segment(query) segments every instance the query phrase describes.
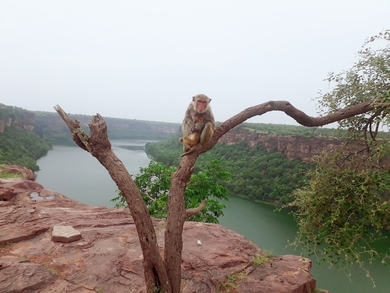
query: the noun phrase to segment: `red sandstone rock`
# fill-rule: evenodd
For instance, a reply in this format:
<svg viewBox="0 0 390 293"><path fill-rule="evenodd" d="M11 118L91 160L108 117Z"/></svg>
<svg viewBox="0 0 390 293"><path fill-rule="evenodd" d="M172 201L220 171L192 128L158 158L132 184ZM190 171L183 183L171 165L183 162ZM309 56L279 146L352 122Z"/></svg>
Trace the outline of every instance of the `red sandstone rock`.
<svg viewBox="0 0 390 293"><path fill-rule="evenodd" d="M13 197L17 195L17 192L14 191L14 188L8 187L4 181L0 179L0 200L10 201Z"/></svg>
<svg viewBox="0 0 390 293"><path fill-rule="evenodd" d="M143 258L134 223L127 209L112 209L89 206L70 199L58 193L46 190L39 184L29 180L12 179L5 185L16 193L12 201L0 201L0 241L3 245L0 250L0 292L29 292L33 293L66 292L95 292L99 290L106 292L145 292L142 260ZM238 281L234 292L248 293L253 292L279 293L283 292L300 293L308 293L315 289L315 281L309 272L311 265L311 260L303 260L298 256L279 256L260 266L254 266L251 261L262 251L256 245L237 233L219 225L191 222L186 222L183 233L182 293L199 292L205 293L220 291L222 282L226 281L227 276L241 272L246 275L244 279ZM50 237L53 226L73 226L84 236L80 240L69 243L53 242ZM158 242L162 255L164 248L164 221L155 219L154 222L158 237ZM54 195L56 199L32 202L29 196L32 192L43 193L48 196Z"/></svg>
<svg viewBox="0 0 390 293"><path fill-rule="evenodd" d="M12 165L0 165L1 168L0 169L2 168L8 172L11 173L19 173L23 175L25 179L31 180L35 180L35 175L31 170L27 168L22 166Z"/></svg>
<svg viewBox="0 0 390 293"><path fill-rule="evenodd" d="M51 240L55 242L61 242L68 243L79 240L82 238L82 234L71 226L54 226L53 228Z"/></svg>

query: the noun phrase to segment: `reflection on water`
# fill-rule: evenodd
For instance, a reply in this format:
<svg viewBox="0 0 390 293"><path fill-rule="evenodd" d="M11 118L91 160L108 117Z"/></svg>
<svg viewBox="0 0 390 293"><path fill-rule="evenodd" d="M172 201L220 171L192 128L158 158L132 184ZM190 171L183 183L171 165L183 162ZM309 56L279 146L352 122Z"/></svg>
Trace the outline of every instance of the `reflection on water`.
<svg viewBox="0 0 390 293"><path fill-rule="evenodd" d="M36 202L47 200L54 200L55 198L55 196L54 195L48 196L42 196L37 192L31 192L29 196L30 196L31 201Z"/></svg>

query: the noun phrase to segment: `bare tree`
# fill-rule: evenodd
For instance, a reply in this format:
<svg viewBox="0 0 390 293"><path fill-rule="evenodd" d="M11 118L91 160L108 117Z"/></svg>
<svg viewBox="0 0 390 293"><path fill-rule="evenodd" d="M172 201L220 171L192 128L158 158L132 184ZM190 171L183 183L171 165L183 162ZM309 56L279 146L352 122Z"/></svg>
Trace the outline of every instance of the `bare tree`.
<svg viewBox="0 0 390 293"><path fill-rule="evenodd" d="M184 197L186 187L192 173L197 157L202 153L211 149L225 133L252 117L272 111L281 111L294 119L301 125L311 127L322 126L380 108L386 107L380 100L372 100L343 109L322 117L310 117L293 106L287 101L271 101L248 108L229 119L217 127L210 142L189 155L183 157L176 172L172 175L168 203L167 225L165 232L165 241L164 258L160 255L155 232L151 217L138 189L123 164L111 149L111 144L108 139L107 126L103 118L98 114L92 117L92 121L89 125L90 135L84 134L77 120L72 121L59 105L54 107L68 126L77 145L90 153L107 169L111 177L117 185L125 199L135 223L144 257L143 263L146 287L148 293L156 292L156 289L168 293L180 293L182 250L183 246L182 235L184 222L191 216L201 211L204 203L197 209L185 210Z"/></svg>

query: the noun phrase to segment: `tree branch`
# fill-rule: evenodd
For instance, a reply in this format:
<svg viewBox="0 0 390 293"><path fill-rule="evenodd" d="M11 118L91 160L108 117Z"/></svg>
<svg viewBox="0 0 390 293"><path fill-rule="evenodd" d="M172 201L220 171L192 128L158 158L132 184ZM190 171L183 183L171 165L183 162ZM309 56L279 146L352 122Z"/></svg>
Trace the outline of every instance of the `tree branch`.
<svg viewBox="0 0 390 293"><path fill-rule="evenodd" d="M214 146L222 136L230 130L249 119L255 116L260 116L268 112L275 111L280 111L291 117L296 121L303 126L314 127L322 126L361 114L365 113L374 109L382 104L376 100L372 100L343 109L321 117L313 117L309 116L302 111L296 108L288 101L270 101L246 109L222 123L215 129L214 134L209 143L206 144L198 148L193 148L191 155L196 157L214 147Z"/></svg>
<svg viewBox="0 0 390 293"><path fill-rule="evenodd" d="M207 200L205 200L207 199L203 200L197 208L193 208L189 209L186 210L186 217L187 219L191 217L200 213L206 206L206 204Z"/></svg>
<svg viewBox="0 0 390 293"><path fill-rule="evenodd" d="M72 138L74 141L78 146L86 151L91 152L91 149L88 142L89 136L86 134L84 132L80 127L80 121L76 120L71 120L62 108L58 105L57 104L54 108L64 121L67 125L71 132L72 136Z"/></svg>

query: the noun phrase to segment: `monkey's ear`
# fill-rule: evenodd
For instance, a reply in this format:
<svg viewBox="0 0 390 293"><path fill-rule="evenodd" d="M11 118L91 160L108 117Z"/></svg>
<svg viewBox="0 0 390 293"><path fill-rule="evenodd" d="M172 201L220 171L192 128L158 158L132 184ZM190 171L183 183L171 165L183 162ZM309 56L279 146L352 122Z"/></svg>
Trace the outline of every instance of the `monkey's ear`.
<svg viewBox="0 0 390 293"><path fill-rule="evenodd" d="M210 97L209 99L209 103L210 103L212 99Z"/></svg>
<svg viewBox="0 0 390 293"><path fill-rule="evenodd" d="M193 96L192 99L192 101L195 101L195 96Z"/></svg>

